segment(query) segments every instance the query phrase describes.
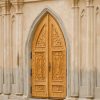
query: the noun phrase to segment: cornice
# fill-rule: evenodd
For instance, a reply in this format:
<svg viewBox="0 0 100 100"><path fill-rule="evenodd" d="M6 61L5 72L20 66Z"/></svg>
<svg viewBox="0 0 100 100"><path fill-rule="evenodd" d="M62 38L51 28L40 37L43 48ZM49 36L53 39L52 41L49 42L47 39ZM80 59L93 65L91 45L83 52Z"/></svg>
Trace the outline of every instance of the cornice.
<svg viewBox="0 0 100 100"><path fill-rule="evenodd" d="M10 5L10 1L8 0L1 0L0 2L0 6L6 6Z"/></svg>
<svg viewBox="0 0 100 100"><path fill-rule="evenodd" d="M10 3L17 4L23 4L24 0L0 0L0 5L6 5Z"/></svg>
<svg viewBox="0 0 100 100"><path fill-rule="evenodd" d="M0 2L0 6L2 9L2 14L9 14L10 12L11 4L9 0L1 0Z"/></svg>
<svg viewBox="0 0 100 100"><path fill-rule="evenodd" d="M72 0L72 6L74 7L78 7L79 0Z"/></svg>
<svg viewBox="0 0 100 100"><path fill-rule="evenodd" d="M11 4L13 5L16 10L15 13L18 14L22 14L22 10L24 2L22 1L24 0L10 0Z"/></svg>
<svg viewBox="0 0 100 100"><path fill-rule="evenodd" d="M88 6L92 6L93 4L93 0L86 0L86 5Z"/></svg>
<svg viewBox="0 0 100 100"><path fill-rule="evenodd" d="M16 4L23 4L24 0L10 0L11 3Z"/></svg>
<svg viewBox="0 0 100 100"><path fill-rule="evenodd" d="M81 0L72 0L72 7L78 7L79 5L79 1ZM84 0L86 4L86 6L93 6L93 1L95 0Z"/></svg>
<svg viewBox="0 0 100 100"><path fill-rule="evenodd" d="M23 1L24 0L1 0L0 2L0 6L2 9L2 14L9 14L11 6L12 5L15 7L16 11L16 13L22 13Z"/></svg>

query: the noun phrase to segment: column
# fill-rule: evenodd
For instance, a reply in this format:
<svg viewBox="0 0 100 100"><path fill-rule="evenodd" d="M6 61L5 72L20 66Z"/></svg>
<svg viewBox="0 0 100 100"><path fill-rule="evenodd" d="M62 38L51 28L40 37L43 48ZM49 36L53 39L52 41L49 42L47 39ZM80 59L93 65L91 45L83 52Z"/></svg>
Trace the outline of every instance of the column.
<svg viewBox="0 0 100 100"><path fill-rule="evenodd" d="M87 56L86 57L87 61L86 59L87 74L88 72L87 77L88 84L87 93L87 98L93 98L94 94L94 79L93 81L94 73L94 25L93 27L94 23L94 6L92 4L92 0L86 0L87 15L87 36L86 37L87 41L87 45L86 43L87 49L86 47L87 51Z"/></svg>
<svg viewBox="0 0 100 100"><path fill-rule="evenodd" d="M3 18L3 33L2 33L4 36L3 47L4 45L4 53L3 51L4 55L3 53L4 57L4 70L3 68L4 72L3 70L4 74L4 80L3 85L4 83L3 90L4 94L10 94L11 89L11 85L10 72L11 69L9 68L11 68L10 63L10 5L8 1L4 1L2 4L2 8Z"/></svg>
<svg viewBox="0 0 100 100"><path fill-rule="evenodd" d="M15 32L16 36L15 39L16 37L15 42L16 46L16 50L14 56L15 54L14 58L15 56L15 61L14 61L16 68L15 67L16 71L16 94L20 95L23 94L23 84L24 86L23 80L24 76L23 78L23 57L22 59L23 55L22 49L23 45L23 42L22 44L23 38L23 34L22 29L23 23L22 19L23 15L22 11L23 3L15 3L13 4L16 9L15 18L16 16L16 34ZM15 50L14 47L13 50Z"/></svg>
<svg viewBox="0 0 100 100"><path fill-rule="evenodd" d="M73 26L74 24L73 28L73 32L72 45L72 60L71 65L72 63L71 70L71 96L74 97L78 97L79 95L79 13L78 0L74 0L73 11L74 16L73 17Z"/></svg>

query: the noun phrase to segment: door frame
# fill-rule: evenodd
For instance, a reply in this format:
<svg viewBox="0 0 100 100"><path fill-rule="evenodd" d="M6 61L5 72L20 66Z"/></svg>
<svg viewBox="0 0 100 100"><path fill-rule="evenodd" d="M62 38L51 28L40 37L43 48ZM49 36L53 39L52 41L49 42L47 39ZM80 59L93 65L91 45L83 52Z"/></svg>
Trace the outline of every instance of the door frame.
<svg viewBox="0 0 100 100"><path fill-rule="evenodd" d="M32 25L31 26L28 36L25 46L25 56L24 65L23 70L24 68L24 74L23 72L24 76L24 95L25 95L29 98L33 97L31 95L31 79L30 81L31 77L30 79L31 75L31 60L30 62L31 58L31 52L32 48L31 44L32 46L32 41L34 36L35 30L39 23L39 22L41 19L45 14L46 13L48 12L49 13L55 18L59 25L61 29L62 30L66 45L67 45L66 48L67 46L66 50L67 52L66 51L67 56L66 54L67 59L66 57L67 61L66 60L67 64L67 68L66 66L67 72L67 77L66 82L67 80L66 84L67 82L67 90L66 88L67 92L67 96L71 95L70 94L70 67L71 69L70 65L71 67L70 62L70 43L67 32L66 31L64 27L63 21L61 19L54 11L49 8L45 8L36 18Z"/></svg>

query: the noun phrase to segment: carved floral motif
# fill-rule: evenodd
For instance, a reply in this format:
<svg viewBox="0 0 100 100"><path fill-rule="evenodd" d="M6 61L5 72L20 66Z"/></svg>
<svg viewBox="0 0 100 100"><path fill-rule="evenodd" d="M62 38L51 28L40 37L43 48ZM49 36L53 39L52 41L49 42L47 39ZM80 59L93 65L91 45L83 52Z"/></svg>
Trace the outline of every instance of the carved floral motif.
<svg viewBox="0 0 100 100"><path fill-rule="evenodd" d="M53 51L52 57L53 55L52 60L52 65L53 63L52 67L53 75L52 74L53 80L62 80L63 76L63 62L64 64L63 59L63 53L60 51L56 52L58 51L54 52Z"/></svg>
<svg viewBox="0 0 100 100"><path fill-rule="evenodd" d="M41 92L45 91L45 85L36 85L35 88L36 93L37 92Z"/></svg>
<svg viewBox="0 0 100 100"><path fill-rule="evenodd" d="M38 48L42 47L45 47L46 45L46 26L44 25L40 32L40 33L37 40L36 47L40 47Z"/></svg>
<svg viewBox="0 0 100 100"><path fill-rule="evenodd" d="M33 93L32 95L36 97L40 96L41 97L46 97L50 96L50 97L54 96L55 97L59 97L59 93L63 98L65 93L66 92L64 88L66 84L64 79L65 71L64 71L66 66L65 65L65 45L61 30L57 23L52 16L47 13L47 14L43 19L40 24L38 28L37 26L36 34L35 32L36 35L33 43L36 43L32 45L34 47L32 48L33 56L32 54L33 60L32 58L33 63L32 68L33 66L33 77L31 78L34 78L32 82L33 87L32 92Z"/></svg>
<svg viewBox="0 0 100 100"><path fill-rule="evenodd" d="M38 52L40 53L35 53L35 66L36 64L35 71L35 79L39 81L44 80L46 75L45 74L46 70L45 72L46 69L44 68L46 67L45 60L45 53L42 53Z"/></svg>
<svg viewBox="0 0 100 100"><path fill-rule="evenodd" d="M63 92L63 86L61 85L53 85L52 87L52 91L55 92Z"/></svg>
<svg viewBox="0 0 100 100"><path fill-rule="evenodd" d="M52 39L52 46L55 47L62 47L63 46L62 43L60 35L61 34L53 24L52 25L52 35L51 33Z"/></svg>

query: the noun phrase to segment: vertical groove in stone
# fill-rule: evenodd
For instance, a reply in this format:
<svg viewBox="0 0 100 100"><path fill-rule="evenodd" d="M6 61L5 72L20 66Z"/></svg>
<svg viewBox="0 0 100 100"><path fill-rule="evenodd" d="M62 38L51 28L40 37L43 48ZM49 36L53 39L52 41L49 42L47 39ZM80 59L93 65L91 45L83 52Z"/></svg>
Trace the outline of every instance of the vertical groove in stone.
<svg viewBox="0 0 100 100"><path fill-rule="evenodd" d="M12 36L11 37L12 41L11 39L12 43L11 42L12 47L11 50L12 48L12 71L11 69L12 73L11 76L12 74L11 78L12 76L12 93L15 94L16 82L16 65L15 60L16 62L16 55L15 57L16 53L16 33L15 35L16 31L16 27L15 29L16 24L14 23L16 23L15 16L12 16L11 19L11 34Z"/></svg>
<svg viewBox="0 0 100 100"><path fill-rule="evenodd" d="M90 92L91 97L94 97L94 6L92 6L91 9L91 54L90 58L91 70L90 68L91 74L90 73L91 76L91 89L90 87L91 94Z"/></svg>
<svg viewBox="0 0 100 100"><path fill-rule="evenodd" d="M12 20L10 20L10 32L9 36L10 40L9 43L10 41L10 74L11 86L11 94L13 89L12 84L14 83L13 80L13 41L11 40L13 40L12 36L13 36L11 29L12 27L11 26L11 22ZM11 17L9 18L11 19Z"/></svg>
<svg viewBox="0 0 100 100"><path fill-rule="evenodd" d="M0 51L1 49L0 54L0 93L2 93L3 87L2 89L3 85L3 43L2 45L3 41L2 26L2 14L1 13L3 12L0 12ZM1 10L1 9L0 8L0 10Z"/></svg>

